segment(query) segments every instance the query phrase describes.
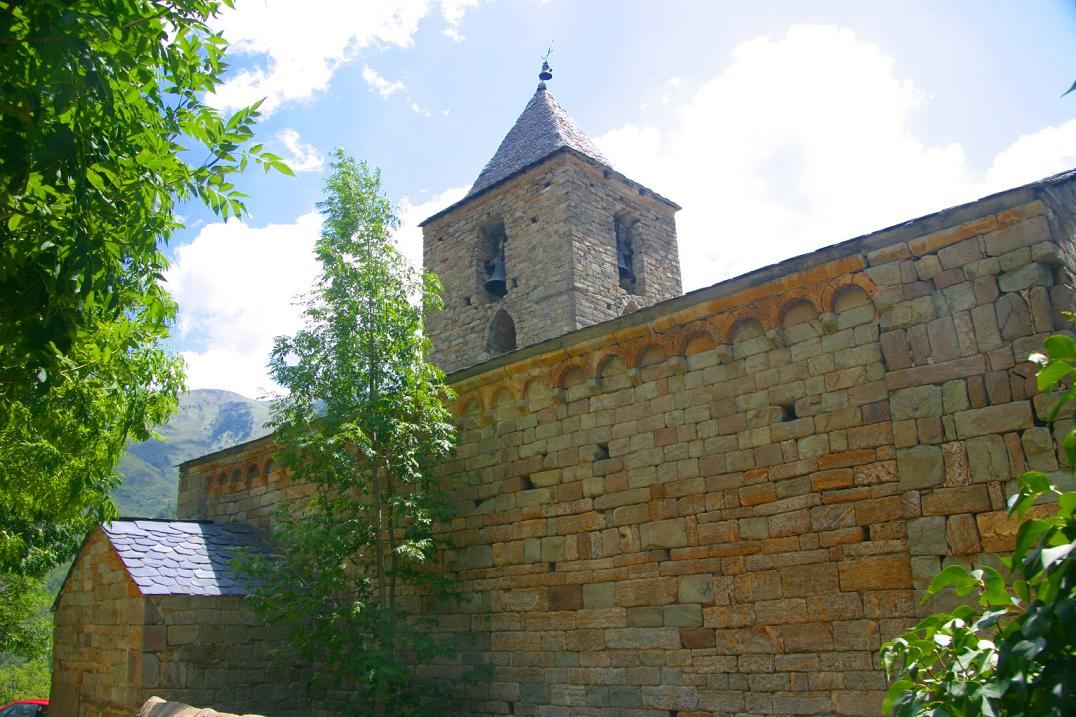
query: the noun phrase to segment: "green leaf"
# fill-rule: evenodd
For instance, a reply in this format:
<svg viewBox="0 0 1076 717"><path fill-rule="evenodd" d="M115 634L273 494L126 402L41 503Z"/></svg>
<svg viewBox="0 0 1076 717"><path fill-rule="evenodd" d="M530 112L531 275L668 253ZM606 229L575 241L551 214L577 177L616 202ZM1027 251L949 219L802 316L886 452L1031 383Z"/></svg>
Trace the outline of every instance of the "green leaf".
<svg viewBox="0 0 1076 717"><path fill-rule="evenodd" d="M934 579L928 588L924 597L924 601L928 599L940 590L944 589L950 586L954 586L960 595L966 594L970 590L969 583L973 584L974 580L970 576L966 568L960 565L950 565L941 571Z"/></svg>
<svg viewBox="0 0 1076 717"><path fill-rule="evenodd" d="M1039 390L1044 392L1051 390L1053 386L1072 373L1073 369L1072 365L1068 361L1060 360L1053 360L1048 363L1039 370L1036 375L1036 383Z"/></svg>
<svg viewBox="0 0 1076 717"><path fill-rule="evenodd" d="M1058 360L1076 360L1076 340L1069 336L1062 334L1049 336L1044 342L1047 354L1051 359Z"/></svg>

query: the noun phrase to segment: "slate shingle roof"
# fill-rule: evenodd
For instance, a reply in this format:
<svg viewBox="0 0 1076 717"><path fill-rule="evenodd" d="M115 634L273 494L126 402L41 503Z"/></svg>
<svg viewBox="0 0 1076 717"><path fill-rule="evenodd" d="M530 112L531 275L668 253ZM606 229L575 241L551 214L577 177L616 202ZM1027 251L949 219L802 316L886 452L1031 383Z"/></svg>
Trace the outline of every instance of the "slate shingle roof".
<svg viewBox="0 0 1076 717"><path fill-rule="evenodd" d="M572 149L608 167L608 161L568 114L545 88L543 83L539 88L478 177L467 196L471 196L503 180L565 147Z"/></svg>
<svg viewBox="0 0 1076 717"><path fill-rule="evenodd" d="M238 548L249 548L263 552L264 546L250 527L239 523L221 524L209 522L171 521L134 519L119 519L101 526L134 581L144 595L249 595L244 582L231 567L231 560Z"/></svg>

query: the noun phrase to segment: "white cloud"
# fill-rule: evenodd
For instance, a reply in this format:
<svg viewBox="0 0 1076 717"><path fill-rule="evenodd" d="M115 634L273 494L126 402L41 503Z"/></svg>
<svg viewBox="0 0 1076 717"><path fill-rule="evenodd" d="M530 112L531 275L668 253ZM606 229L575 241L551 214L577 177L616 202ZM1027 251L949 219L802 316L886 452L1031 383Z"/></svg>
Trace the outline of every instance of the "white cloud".
<svg viewBox="0 0 1076 717"><path fill-rule="evenodd" d="M796 26L779 40L763 37L744 42L733 51L731 64L723 73L704 82L680 110L678 126L670 132L628 124L596 139L614 165L685 207L678 220L685 289L691 289L964 200L969 184L960 145L929 146L912 135L907 122L924 98L911 82L896 77L893 60L876 46L858 40L851 32L831 27Z"/></svg>
<svg viewBox="0 0 1076 717"><path fill-rule="evenodd" d="M225 388L253 398L279 389L267 375L266 365L274 337L296 332L302 326L301 309L295 300L310 288L320 268L312 251L322 228L320 214L312 211L297 218L293 224L277 224L256 228L234 221L206 225L191 243L178 248L173 266L166 274L167 284L180 306L178 336L194 348L181 352L188 364L188 383L191 388ZM420 222L463 197L467 188L451 188L420 204L405 197L398 208L401 224L394 236L406 258L417 268L423 263Z"/></svg>
<svg viewBox="0 0 1076 717"><path fill-rule="evenodd" d="M463 198L467 191L467 187L456 187L448 189L425 201L417 203L407 196L403 198L398 207L400 226L394 236L401 251L414 267L422 268L422 232L419 223Z"/></svg>
<svg viewBox="0 0 1076 717"><path fill-rule="evenodd" d="M385 99L406 88L402 81L391 82L367 65L363 71L362 76L372 91L377 93L383 99Z"/></svg>
<svg viewBox="0 0 1076 717"><path fill-rule="evenodd" d="M225 11L212 23L214 28L223 32L230 45L229 54L234 57L254 57L253 65L233 73L210 99L210 103L223 110L234 110L265 97L262 112L267 115L286 102L308 100L328 87L336 70L355 59L366 48L383 46L410 47L421 20L429 13L430 0L378 0L374 2L349 0L238 0L234 9ZM442 0L441 15L449 26L445 33L462 40L459 29L466 11L477 4L474 0Z"/></svg>
<svg viewBox="0 0 1076 717"><path fill-rule="evenodd" d="M626 123L595 140L618 169L684 206L677 218L685 290L689 290L868 232L1053 174L1076 165L1076 121L1022 137L998 155L984 177L972 177L960 143L932 145L914 135L910 119L927 102L922 90L896 73L894 60L875 45L857 39L852 32L834 27L794 26L782 39L759 37L736 46L727 70L703 83L680 109L678 125L669 131Z"/></svg>
<svg viewBox="0 0 1076 717"><path fill-rule="evenodd" d="M238 221L207 224L190 244L178 248L173 266L166 274L167 284L180 306L178 334L197 348L183 352L187 363L190 388L226 388L254 398L274 387L264 370L274 336L293 333L301 326L301 310L292 300L310 288L318 267L312 250L322 227L319 213L311 212L300 216L294 223L252 228Z"/></svg>
<svg viewBox="0 0 1076 717"><path fill-rule="evenodd" d="M478 6L480 0L442 0L441 5L441 14L448 26L443 30L443 34L456 42L461 42L465 39L460 30L463 18L467 10Z"/></svg>
<svg viewBox="0 0 1076 717"><path fill-rule="evenodd" d="M299 133L293 129L283 129L276 134L276 138L284 147L286 153L282 156L294 172L301 172L320 171L324 168L325 157L312 145L301 142Z"/></svg>
<svg viewBox="0 0 1076 717"><path fill-rule="evenodd" d="M1030 135L1023 135L1008 148L996 156L986 174L983 192L988 193L1023 184L1076 167L1076 119L1058 126L1048 127Z"/></svg>

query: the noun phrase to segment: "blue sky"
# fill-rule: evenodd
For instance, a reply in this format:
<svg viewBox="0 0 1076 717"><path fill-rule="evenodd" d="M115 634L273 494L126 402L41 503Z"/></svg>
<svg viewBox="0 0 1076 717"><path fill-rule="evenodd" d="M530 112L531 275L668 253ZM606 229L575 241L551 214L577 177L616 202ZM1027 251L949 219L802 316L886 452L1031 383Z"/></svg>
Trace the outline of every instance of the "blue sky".
<svg viewBox="0 0 1076 717"><path fill-rule="evenodd" d="M266 115L258 127L258 138L291 159L297 178L252 173L240 180L251 216L224 224L194 204L181 208L188 227L171 242L169 284L181 307L172 345L187 358L191 388L226 388L255 398L273 388L263 369L272 337L300 327L291 298L308 287L316 269L310 251L320 227L313 205L321 197L325 156L337 145L381 168L385 191L401 210L399 241L411 258L420 259L418 222L464 194L532 94L541 57L553 41L551 91L619 170L683 205L678 221L685 290L699 288L757 267L1076 166L1076 94L1060 97L1076 77L1076 8L1070 0L1023 2L721 2L594 0L241 0L216 23L232 43L231 69L212 103L228 111L265 96Z"/></svg>

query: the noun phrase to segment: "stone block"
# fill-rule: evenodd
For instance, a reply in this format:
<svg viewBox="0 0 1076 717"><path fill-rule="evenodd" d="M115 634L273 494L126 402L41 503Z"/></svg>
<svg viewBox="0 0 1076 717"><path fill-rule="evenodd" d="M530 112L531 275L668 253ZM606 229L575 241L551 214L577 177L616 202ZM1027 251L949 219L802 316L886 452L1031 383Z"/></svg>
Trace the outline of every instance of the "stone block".
<svg viewBox="0 0 1076 717"><path fill-rule="evenodd" d="M911 584L911 570L907 555L878 555L841 560L838 565L841 591L848 591L909 588Z"/></svg>
<svg viewBox="0 0 1076 717"><path fill-rule="evenodd" d="M660 650L660 649L671 650L680 649L680 628L662 627L642 627L640 628L617 628L605 630L606 645L611 649Z"/></svg>
<svg viewBox="0 0 1076 717"><path fill-rule="evenodd" d="M660 627L664 625L662 608L654 606L637 607L628 608L626 612L627 622L627 627Z"/></svg>
<svg viewBox="0 0 1076 717"><path fill-rule="evenodd" d="M198 641L199 637L199 629L197 625L172 625L167 627L167 639L169 647L192 644Z"/></svg>
<svg viewBox="0 0 1076 717"><path fill-rule="evenodd" d="M735 541L739 538L738 522L734 520L727 520L708 523L702 523L697 526L697 534L700 545L707 545L727 543Z"/></svg>
<svg viewBox="0 0 1076 717"><path fill-rule="evenodd" d="M1033 426L1031 403L1025 400L958 412L954 415L958 437L963 439L990 434L995 434L1021 430Z"/></svg>
<svg viewBox="0 0 1076 717"><path fill-rule="evenodd" d="M1002 339L1010 341L1017 338L1027 336L1034 332L1033 322L1029 306L1025 299L1018 293L1003 294L995 304L999 332ZM997 348L994 346L985 347L980 339L980 346L984 349Z"/></svg>
<svg viewBox="0 0 1076 717"><path fill-rule="evenodd" d="M715 646L719 655L737 655L761 653L768 654L779 652L780 634L773 628L755 627L747 628L719 629L715 631Z"/></svg>
<svg viewBox="0 0 1076 717"><path fill-rule="evenodd" d="M967 555L979 553L982 549L975 517L969 514L951 515L947 520L947 534L950 552L955 555Z"/></svg>
<svg viewBox="0 0 1076 717"><path fill-rule="evenodd" d="M1055 471L1059 468L1056 453L1056 448L1048 427L1035 427L1024 430L1020 438L1023 451L1028 467L1032 470L1046 472Z"/></svg>
<svg viewBox="0 0 1076 717"><path fill-rule="evenodd" d="M664 625L675 627L701 627L703 624L703 615L701 605L697 604L677 604L675 605L667 605L662 608L664 615Z"/></svg>
<svg viewBox="0 0 1076 717"><path fill-rule="evenodd" d="M905 328L923 324L936 317L934 304L930 296L922 296L917 298L900 302L881 313L880 327L884 331Z"/></svg>
<svg viewBox="0 0 1076 717"><path fill-rule="evenodd" d="M716 642L715 637L715 631L710 628L683 628L680 632L682 647L686 649L700 649L713 648Z"/></svg>
<svg viewBox="0 0 1076 717"><path fill-rule="evenodd" d="M589 583L582 586L583 606L588 609L611 608L615 606L615 592L613 583Z"/></svg>
<svg viewBox="0 0 1076 717"><path fill-rule="evenodd" d="M625 607L652 605L662 605L675 602L678 590L678 582L676 578L668 577L666 578L650 578L620 581L616 583L616 595L618 605Z"/></svg>
<svg viewBox="0 0 1076 717"><path fill-rule="evenodd" d="M740 501L744 506L752 506L774 501L777 499L776 488L773 483L765 482L740 488L738 492Z"/></svg>
<svg viewBox="0 0 1076 717"><path fill-rule="evenodd" d="M970 376L984 374L986 369L985 359L981 354L951 361L925 365L912 368L888 372L886 376L886 385L891 391L912 386L920 386L930 384L941 384L956 379L966 379Z"/></svg>
<svg viewBox="0 0 1076 717"><path fill-rule="evenodd" d="M970 405L968 400L967 385L965 381L960 379L956 379L942 384L942 403L943 413L949 414L968 409Z"/></svg>
<svg viewBox="0 0 1076 717"><path fill-rule="evenodd" d="M984 256L977 238L970 238L942 248L937 252L941 267L947 270L961 268L975 261L981 260Z"/></svg>
<svg viewBox="0 0 1076 717"><path fill-rule="evenodd" d="M784 652L825 652L833 649L833 629L831 624L827 623L786 624L778 628L772 628L780 634Z"/></svg>
<svg viewBox="0 0 1076 717"><path fill-rule="evenodd" d="M981 351L989 351L1002 346L1003 342L999 327L999 321L995 303L985 303L971 309L971 316L977 343Z"/></svg>
<svg viewBox="0 0 1076 717"><path fill-rule="evenodd" d="M1045 218L1041 216L1036 216L989 233L984 235L984 245L988 256L998 256L1012 251L1017 248L1029 246L1036 243L1050 240L1051 236Z"/></svg>
<svg viewBox="0 0 1076 717"><path fill-rule="evenodd" d="M705 574L703 575L687 575L679 577L678 594L678 602L685 603L713 604L715 596L714 589L714 581L711 575Z"/></svg>
<svg viewBox="0 0 1076 717"><path fill-rule="evenodd" d="M944 462L942 450L939 446L924 445L897 449L897 461L901 487L908 489L920 489L938 485L944 482L945 478Z"/></svg>
<svg viewBox="0 0 1076 717"><path fill-rule="evenodd" d="M961 513L974 513L990 511L990 499L986 485L980 484L973 485L948 488L937 488L928 494L922 495L922 513L927 516L950 515Z"/></svg>
<svg viewBox="0 0 1076 717"><path fill-rule="evenodd" d="M550 587L549 605L551 610L555 611L576 610L582 609L584 604L583 599L583 585L572 585L554 586Z"/></svg>
<svg viewBox="0 0 1076 717"><path fill-rule="evenodd" d="M952 316L944 316L927 323L927 331L933 357L939 362L953 360L962 356Z"/></svg>
<svg viewBox="0 0 1076 717"><path fill-rule="evenodd" d="M971 480L978 483L984 483L990 481L1006 480L1011 477L1008 456L1002 436L996 435L989 435L968 439L966 443L968 467L970 472Z"/></svg>
<svg viewBox="0 0 1076 717"><path fill-rule="evenodd" d="M890 395L890 414L894 420L901 420L939 416L942 414L942 388L934 385L926 385L894 390Z"/></svg>
<svg viewBox="0 0 1076 717"><path fill-rule="evenodd" d="M681 518L642 523L639 528L642 547L645 549L682 547L688 545L686 522Z"/></svg>
<svg viewBox="0 0 1076 717"><path fill-rule="evenodd" d="M941 516L911 518L907 523L908 541L910 555L945 555L947 551L946 519Z"/></svg>
<svg viewBox="0 0 1076 717"><path fill-rule="evenodd" d="M997 278L1001 292L1013 292L1020 291L1037 286L1051 286L1054 282L1052 268L1038 263L1029 263L1002 274Z"/></svg>

